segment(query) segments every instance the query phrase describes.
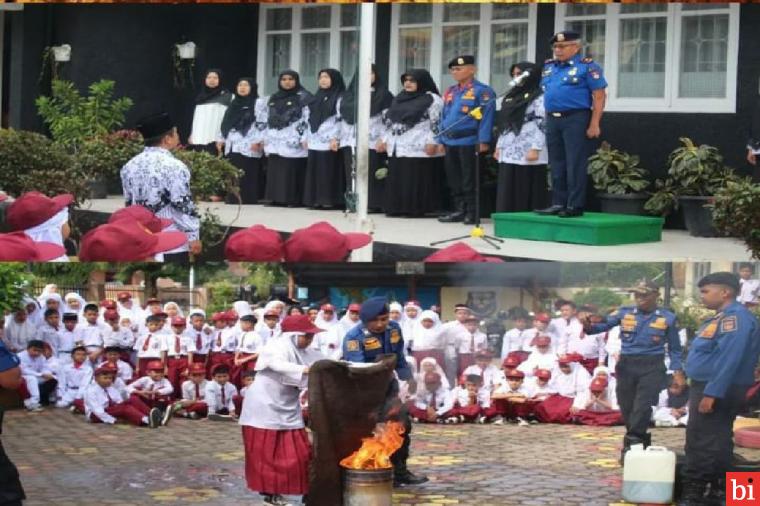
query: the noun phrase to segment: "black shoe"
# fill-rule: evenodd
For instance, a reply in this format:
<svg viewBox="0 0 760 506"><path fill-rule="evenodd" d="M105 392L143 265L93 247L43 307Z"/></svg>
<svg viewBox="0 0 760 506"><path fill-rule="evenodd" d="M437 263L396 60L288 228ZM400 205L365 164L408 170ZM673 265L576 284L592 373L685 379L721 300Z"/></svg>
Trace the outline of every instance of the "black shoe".
<svg viewBox="0 0 760 506"><path fill-rule="evenodd" d="M476 224L476 219L474 215L469 215L469 214L464 218L464 222L463 223L467 225L472 225Z"/></svg>
<svg viewBox="0 0 760 506"><path fill-rule="evenodd" d="M582 209L574 208L566 208L557 215L562 218L575 217L583 216L584 213Z"/></svg>
<svg viewBox="0 0 760 506"><path fill-rule="evenodd" d="M158 408L152 408L149 413L148 417L149 421L149 427L153 429L158 428L161 424L163 416L161 412Z"/></svg>
<svg viewBox="0 0 760 506"><path fill-rule="evenodd" d="M407 470L400 473L394 473L393 486L398 488L407 485L419 485L430 480L425 476L418 476Z"/></svg>
<svg viewBox="0 0 760 506"><path fill-rule="evenodd" d="M537 209L533 211L536 213L542 215L558 215L566 209L562 206L558 205L551 205L553 206L543 209Z"/></svg>
<svg viewBox="0 0 760 506"><path fill-rule="evenodd" d="M707 482L702 480L685 480L681 497L677 504L679 506L708 506L711 504L705 495L707 486Z"/></svg>
<svg viewBox="0 0 760 506"><path fill-rule="evenodd" d="M465 211L456 211L444 216L438 218L438 221L444 223L462 222L465 218Z"/></svg>

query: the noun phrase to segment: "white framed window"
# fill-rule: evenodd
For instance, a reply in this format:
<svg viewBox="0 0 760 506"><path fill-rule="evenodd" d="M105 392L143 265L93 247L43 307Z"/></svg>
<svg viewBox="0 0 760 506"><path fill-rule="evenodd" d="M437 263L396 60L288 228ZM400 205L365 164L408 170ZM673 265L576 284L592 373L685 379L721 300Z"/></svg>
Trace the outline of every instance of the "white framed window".
<svg viewBox="0 0 760 506"><path fill-rule="evenodd" d="M580 32L584 42L584 54L593 58L603 66L609 86L607 107L608 111L647 112L734 113L736 109L736 84L740 4L712 4L652 3L646 4L557 4L555 30L571 29Z"/></svg>
<svg viewBox="0 0 760 506"><path fill-rule="evenodd" d="M509 68L513 63L535 59L536 15L536 4L448 3L436 4L392 3L391 34L390 53L389 88L396 93L401 88L399 77L406 69L419 68L428 69L442 92L454 82L448 74L448 62L458 54L475 54L478 70L478 79L491 85L500 95L510 79Z"/></svg>
<svg viewBox="0 0 760 506"><path fill-rule="evenodd" d="M317 71L327 67L339 69L348 85L356 69L359 49L359 9L357 4L260 4L257 79L262 95L277 91L277 79L280 72L286 69L299 71L302 86L314 93L317 88ZM369 41L374 42L374 33L365 35Z"/></svg>

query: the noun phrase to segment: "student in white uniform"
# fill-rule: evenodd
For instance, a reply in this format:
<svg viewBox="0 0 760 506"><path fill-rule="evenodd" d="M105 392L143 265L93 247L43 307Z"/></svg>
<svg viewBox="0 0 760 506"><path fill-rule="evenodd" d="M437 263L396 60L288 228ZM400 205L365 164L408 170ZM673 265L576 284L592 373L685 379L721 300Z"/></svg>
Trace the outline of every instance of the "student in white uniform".
<svg viewBox="0 0 760 506"><path fill-rule="evenodd" d="M534 329L528 329L528 314L521 313L516 315L514 322L515 327L507 331L503 337L501 353L501 359L503 360L511 353L515 353L519 352L519 356L523 361L527 355L527 351L524 345L526 341L529 342L534 337L535 333Z"/></svg>
<svg viewBox="0 0 760 506"><path fill-rule="evenodd" d="M740 292L736 300L750 309L758 305L758 297L760 294L760 279L752 279L754 272L754 265L750 263L742 263L739 269L740 283Z"/></svg>
<svg viewBox="0 0 760 506"><path fill-rule="evenodd" d="M132 381L134 377L134 371L131 365L127 362L121 359L122 351L120 347L112 346L105 347L102 357L104 358L103 363L109 363L115 366L117 372L116 375L116 379L120 379L125 385Z"/></svg>
<svg viewBox="0 0 760 506"><path fill-rule="evenodd" d="M12 317L5 317L3 341L11 353L18 353L25 350L29 341L37 339L37 326L30 320L26 309L19 309L13 313ZM33 304L36 308L36 302L32 301Z"/></svg>
<svg viewBox="0 0 760 506"><path fill-rule="evenodd" d="M60 345L60 317L58 311L54 309L46 309L44 315L44 324L39 327L37 338L50 346L53 354L57 356Z"/></svg>
<svg viewBox="0 0 760 506"><path fill-rule="evenodd" d="M483 388L487 389L489 392L493 392L496 388L502 382L504 375L497 367L492 364L492 355L490 351L486 350L482 350L476 353L475 359L476 363L464 370L463 375L477 374L483 378Z"/></svg>
<svg viewBox="0 0 760 506"><path fill-rule="evenodd" d="M56 407L61 408L67 408L71 406L76 399L81 399L83 395L83 391L93 371L89 361L87 359L87 354L86 349L82 346L77 346L71 352L71 361L61 367L58 377Z"/></svg>
<svg viewBox="0 0 760 506"><path fill-rule="evenodd" d="M232 374L232 381L236 386L242 384L242 373L249 370L254 370L256 361L263 346L260 334L254 331L254 326L256 323L256 317L252 314L248 314L240 318L241 331L233 362L234 366Z"/></svg>
<svg viewBox="0 0 760 506"><path fill-rule="evenodd" d="M483 388L482 379L479 375L469 375L465 377L464 385L455 387L451 392L454 407L446 420L447 423L473 422L484 423L487 417L486 413L491 407L491 396L489 391Z"/></svg>
<svg viewBox="0 0 760 506"><path fill-rule="evenodd" d="M103 315L106 327L103 333L103 344L104 348L115 348L119 349L121 358L126 361L130 360L130 353L134 346L135 342L135 338L131 329L122 325L120 315L114 310L107 310Z"/></svg>
<svg viewBox="0 0 760 506"><path fill-rule="evenodd" d="M512 420L516 422L521 426L525 426L529 425L527 417L532 415L533 404L527 401L534 396L530 384L525 384L525 374L521 371L515 370L506 374L506 381L498 386L493 392L491 396L494 408L493 412L497 413L497 418L493 420L495 424L501 424L505 420Z"/></svg>
<svg viewBox="0 0 760 506"><path fill-rule="evenodd" d="M339 325L340 321L336 313L335 307L331 304L324 304L321 308L313 325L325 330L315 335L311 345L314 350L319 352L326 358L334 354L341 343L336 342L337 334L331 334L330 331L334 328Z"/></svg>
<svg viewBox="0 0 760 506"><path fill-rule="evenodd" d="M454 399L450 391L443 387L440 374L435 373L426 373L424 379L425 391L418 394L413 404L408 405L409 414L414 422L442 423L453 416L451 412L454 406Z"/></svg>
<svg viewBox="0 0 760 506"><path fill-rule="evenodd" d="M107 364L103 364L94 371L94 381L88 384L84 392L84 405L87 422L113 424L120 420L125 420L129 423L136 426L148 426L155 429L161 424L161 412L155 408L150 408L137 397L123 398L121 392L114 385L115 370Z"/></svg>
<svg viewBox="0 0 760 506"><path fill-rule="evenodd" d="M137 369L136 374L138 378L147 375L147 367L150 362L156 360L161 361L166 350L166 344L163 334L159 333L159 328L161 324L160 316L154 315L147 316L147 327L143 334L139 335L133 347L137 353Z"/></svg>
<svg viewBox="0 0 760 506"><path fill-rule="evenodd" d="M237 388L230 382L230 367L224 364L217 364L211 371L212 380L207 382L205 393L205 401L208 407L208 416L209 420L220 421L236 419L239 415L235 412L234 397L238 392Z"/></svg>
<svg viewBox="0 0 760 506"><path fill-rule="evenodd" d="M186 327L186 321L184 317L177 315L172 318L171 323L172 334L164 337L166 350L165 353L166 360L167 378L172 385L175 396L181 395L181 385L189 366L192 362L193 354L195 351L195 340L185 333Z"/></svg>
<svg viewBox="0 0 760 506"><path fill-rule="evenodd" d="M558 361L558 368L552 372L552 383L557 392L536 406L535 412L539 421L546 423L570 423L572 418L570 409L576 396L587 389L592 377L585 368L579 364L571 361L566 357L560 357Z"/></svg>
<svg viewBox="0 0 760 506"><path fill-rule="evenodd" d="M551 383L552 373L550 369L540 369L534 372L533 379L534 381L531 387L533 394L531 400L538 402L544 401L550 396L556 394L556 390Z"/></svg>
<svg viewBox="0 0 760 506"><path fill-rule="evenodd" d="M210 372L216 364L225 364L232 369L234 358L234 353L237 347L238 341L237 329L227 327L226 316L225 312L217 312L212 315L212 320L214 324L214 328L212 332L212 339L210 357L207 378L211 377Z"/></svg>
<svg viewBox="0 0 760 506"><path fill-rule="evenodd" d="M597 377L592 380L587 388L577 394L570 409L571 414L574 421L583 425L602 426L610 426L624 423L614 392L610 388L607 380L601 377Z"/></svg>
<svg viewBox="0 0 760 506"><path fill-rule="evenodd" d="M205 72L203 89L196 97L191 132L187 143L197 150L202 150L214 155L221 155L223 151L224 141L221 130L221 125L226 111L232 100L232 95L221 86L221 71L217 69L209 69Z"/></svg>
<svg viewBox="0 0 760 506"><path fill-rule="evenodd" d="M479 330L480 321L476 316L471 314L465 319L464 324L467 334L459 334L459 342L457 348L457 358L458 364L457 377L461 376L464 370L475 363L475 354L479 351L488 349L487 335Z"/></svg>
<svg viewBox="0 0 760 506"><path fill-rule="evenodd" d="M108 328L106 325L98 321L99 315L99 307L95 304L87 304L84 309L84 321L79 324L79 328L82 334L83 342L88 352L90 360L95 363L102 352L104 341L103 337Z"/></svg>
<svg viewBox="0 0 760 506"><path fill-rule="evenodd" d="M68 292L64 297L64 301L65 305L64 312L67 313L75 313L80 319L83 315L84 306L86 305L85 299L76 292Z"/></svg>
<svg viewBox="0 0 760 506"><path fill-rule="evenodd" d="M206 324L206 313L201 309L193 309L188 316L188 325L184 332L187 338L193 341L195 345L195 350L193 353L193 363L201 363L207 370L210 357L210 353L213 336L213 329Z"/></svg>
<svg viewBox="0 0 760 506"><path fill-rule="evenodd" d="M452 383L456 382L456 378L461 375L461 371L468 367L459 368L457 353L457 348L462 341L471 338L472 334L465 325L466 320L473 316L471 311L465 304L456 304L454 312L455 318L454 320L441 325L441 341L444 347L444 361L441 363L445 370L448 378Z"/></svg>
<svg viewBox="0 0 760 506"><path fill-rule="evenodd" d="M558 355L563 355L561 348L562 343L567 342L570 337L579 337L583 331L583 325L577 317L577 307L574 302L565 300L560 302L560 316L551 320L547 332L552 338L553 346L557 351Z"/></svg>
<svg viewBox="0 0 760 506"><path fill-rule="evenodd" d="M59 333L59 345L58 356L63 364L71 362L71 352L75 347L82 346L84 342L82 333L78 326L78 317L76 313L64 313L62 327ZM68 359L63 355L68 354Z"/></svg>
<svg viewBox="0 0 760 506"><path fill-rule="evenodd" d="M443 387L448 390L451 388L451 384L447 378L441 366L439 365L434 357L426 357L420 362L419 371L415 373L415 380L420 390L424 390L424 379L427 373L436 373L440 376Z"/></svg>
<svg viewBox="0 0 760 506"><path fill-rule="evenodd" d="M182 393L181 399L172 405L172 411L176 415L192 419L197 419L206 417L208 413L208 406L205 401L206 389L208 382L205 378L206 374L206 370L203 364L199 363L195 363L190 366L189 373L189 379L183 382L181 389Z"/></svg>
<svg viewBox="0 0 760 506"><path fill-rule="evenodd" d="M531 352L527 359L518 366L518 370L522 372L528 377L532 377L538 369L554 370L557 366L557 355L551 350L551 338L547 335L541 335L535 339L535 351Z"/></svg>
<svg viewBox="0 0 760 506"><path fill-rule="evenodd" d="M669 387L660 392L657 405L653 407L653 413L652 420L657 427L685 427L688 423L688 404L689 390L687 385L671 381Z"/></svg>
<svg viewBox="0 0 760 506"><path fill-rule="evenodd" d="M127 385L126 390L126 394L130 397L136 397L150 408L159 408L162 412L162 424L166 426L171 416L173 410L167 409L171 403L174 390L169 380L165 378L164 373L165 366L161 361L155 360L148 363L147 368L147 375L142 377Z"/></svg>
<svg viewBox="0 0 760 506"><path fill-rule="evenodd" d="M419 320L422 309L417 301L413 300L405 302L403 309L400 323L402 331L402 335L407 339L407 335L410 342L410 346L414 349L413 342L415 329Z"/></svg>
<svg viewBox="0 0 760 506"><path fill-rule="evenodd" d="M25 407L30 411L42 411L42 404L47 404L50 394L56 389L56 379L48 364L47 359L43 356L43 351L45 343L40 340L33 340L28 343L26 350L18 354L21 372L29 397L24 400Z"/></svg>
<svg viewBox="0 0 760 506"><path fill-rule="evenodd" d="M438 314L429 310L421 312L419 316L414 318L415 322L414 326L411 332L412 341L411 345L412 355L419 364L426 358L433 357L439 366L445 366L445 353L446 343L443 336L441 323ZM448 381L451 383L451 379L446 375ZM402 331L402 335L407 336Z"/></svg>
<svg viewBox="0 0 760 506"><path fill-rule="evenodd" d="M560 337L559 355L567 355L576 357L589 373L593 372L594 368L603 363L606 357L605 340L606 336L606 332L590 335L582 329L580 333L572 332L567 332ZM596 312L596 308L589 306L582 306L578 312L578 321L584 321Z"/></svg>

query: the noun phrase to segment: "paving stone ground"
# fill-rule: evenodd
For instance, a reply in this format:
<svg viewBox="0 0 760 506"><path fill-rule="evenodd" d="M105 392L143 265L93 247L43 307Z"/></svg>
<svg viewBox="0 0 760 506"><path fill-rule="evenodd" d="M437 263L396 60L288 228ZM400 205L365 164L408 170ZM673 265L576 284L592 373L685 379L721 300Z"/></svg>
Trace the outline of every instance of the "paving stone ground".
<svg viewBox="0 0 760 506"><path fill-rule="evenodd" d="M24 504L65 506L88 504L114 505L172 504L195 503L209 505L236 504L259 504L256 495L246 489L243 477L243 454L240 430L238 424L174 419L169 426L155 430L85 423L82 416L73 415L64 410L50 409L40 413L6 412L2 441L9 455L19 468L29 500ZM427 474L431 481L423 486L395 491L393 504L423 506L446 505L608 505L619 502L622 473L616 462L623 431L621 427L608 428L550 425L534 425L529 427L482 425L418 425L414 427L410 469ZM655 442L676 449L682 449L685 430L681 429L653 429ZM760 459L760 450L737 449L746 458Z"/></svg>

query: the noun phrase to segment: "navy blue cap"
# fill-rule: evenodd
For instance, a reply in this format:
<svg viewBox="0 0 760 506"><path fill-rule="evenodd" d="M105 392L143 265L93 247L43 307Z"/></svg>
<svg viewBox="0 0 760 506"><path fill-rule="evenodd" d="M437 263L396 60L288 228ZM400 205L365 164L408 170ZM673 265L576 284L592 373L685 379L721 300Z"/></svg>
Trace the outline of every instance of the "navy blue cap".
<svg viewBox="0 0 760 506"><path fill-rule="evenodd" d="M700 288L706 285L721 285L729 287L737 294L740 290L740 282L738 276L730 272L715 272L704 277L699 281L698 286Z"/></svg>
<svg viewBox="0 0 760 506"><path fill-rule="evenodd" d="M578 32L567 30L561 31L554 34L554 35L550 40L550 44L553 44L557 42L563 42L579 40L581 35Z"/></svg>
<svg viewBox="0 0 760 506"><path fill-rule="evenodd" d="M361 321L366 324L368 322L382 315L388 314L389 310L387 299L384 297L373 297L364 302L362 305L359 313Z"/></svg>

